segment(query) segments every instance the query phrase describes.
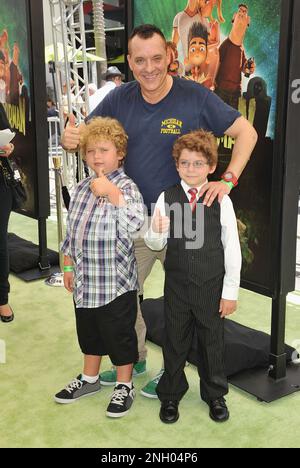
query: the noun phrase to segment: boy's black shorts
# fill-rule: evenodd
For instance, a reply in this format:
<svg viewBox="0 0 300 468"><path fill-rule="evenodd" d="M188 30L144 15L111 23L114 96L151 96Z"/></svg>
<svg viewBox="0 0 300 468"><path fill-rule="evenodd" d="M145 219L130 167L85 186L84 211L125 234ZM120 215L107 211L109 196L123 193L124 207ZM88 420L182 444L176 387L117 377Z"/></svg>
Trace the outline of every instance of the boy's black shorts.
<svg viewBox="0 0 300 468"><path fill-rule="evenodd" d="M138 353L137 338L135 330L135 325L137 314L137 291L130 291L118 297L110 303L97 308L79 308L75 307L76 323L78 339L80 347L83 353L87 355L94 355L99 356L108 355L114 365L119 366L130 364L138 361Z"/></svg>

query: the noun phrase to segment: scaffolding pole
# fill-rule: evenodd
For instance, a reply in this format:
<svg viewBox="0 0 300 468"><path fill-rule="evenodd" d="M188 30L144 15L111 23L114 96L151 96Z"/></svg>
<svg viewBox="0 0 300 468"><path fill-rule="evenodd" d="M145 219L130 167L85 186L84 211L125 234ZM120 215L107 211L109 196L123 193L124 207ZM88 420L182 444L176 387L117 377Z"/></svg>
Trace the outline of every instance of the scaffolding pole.
<svg viewBox="0 0 300 468"><path fill-rule="evenodd" d="M56 98L59 114L60 132L61 136L65 128L66 108L68 114L74 113L78 125L81 123L89 112L88 72L86 56L86 45L83 0L49 0L51 20L55 69ZM62 186L61 180L63 179L68 187L75 185L77 181L84 178L84 168L81 158L72 153L63 151L62 160L56 155L54 155L53 162L55 166L56 180L56 201L57 207L58 241L59 247L63 237L63 225L62 202L61 192ZM64 82L66 86L66 95L64 96L62 91ZM60 263L62 267L62 258L60 258ZM61 167L58 167L61 160ZM62 177L58 177L60 173Z"/></svg>

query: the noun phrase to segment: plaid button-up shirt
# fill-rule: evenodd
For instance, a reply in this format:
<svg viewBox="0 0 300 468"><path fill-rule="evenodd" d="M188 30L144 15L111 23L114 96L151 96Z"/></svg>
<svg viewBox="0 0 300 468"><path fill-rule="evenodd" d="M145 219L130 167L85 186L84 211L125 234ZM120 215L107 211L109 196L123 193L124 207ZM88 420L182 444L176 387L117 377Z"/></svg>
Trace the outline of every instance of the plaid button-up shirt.
<svg viewBox="0 0 300 468"><path fill-rule="evenodd" d="M125 175L123 168L119 169L107 175L108 179L120 189L126 202L126 207L116 207L103 197L95 197L90 189L90 184L93 177L89 177L78 184L72 196L68 212L66 237L61 247L61 251L72 259L74 264L74 300L77 307L88 308L94 308L102 306L111 302L119 296L129 291L138 290L137 271L132 235L142 227L144 220L144 210L143 199L136 185L132 180Z"/></svg>

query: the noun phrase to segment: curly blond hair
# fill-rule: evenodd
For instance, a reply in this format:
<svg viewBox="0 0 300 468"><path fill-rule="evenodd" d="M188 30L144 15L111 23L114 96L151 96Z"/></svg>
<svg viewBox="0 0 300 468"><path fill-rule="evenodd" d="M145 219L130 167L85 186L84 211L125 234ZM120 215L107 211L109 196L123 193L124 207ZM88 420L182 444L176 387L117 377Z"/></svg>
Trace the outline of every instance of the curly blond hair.
<svg viewBox="0 0 300 468"><path fill-rule="evenodd" d="M191 131L191 132L180 137L175 141L173 148L173 157L177 165L180 157L183 150L186 149L190 151L194 151L200 153L205 158L207 162L210 167L217 165L218 159L218 147L216 139L212 133L201 129L199 130Z"/></svg>
<svg viewBox="0 0 300 468"><path fill-rule="evenodd" d="M122 165L126 155L127 147L128 136L125 131L122 125L115 119L107 117L96 117L92 118L82 130L80 134L80 149L83 160L85 157L86 149L88 144L92 142L96 142L100 140L105 140L113 142L116 147L118 156L122 157L122 161L120 161L120 165Z"/></svg>

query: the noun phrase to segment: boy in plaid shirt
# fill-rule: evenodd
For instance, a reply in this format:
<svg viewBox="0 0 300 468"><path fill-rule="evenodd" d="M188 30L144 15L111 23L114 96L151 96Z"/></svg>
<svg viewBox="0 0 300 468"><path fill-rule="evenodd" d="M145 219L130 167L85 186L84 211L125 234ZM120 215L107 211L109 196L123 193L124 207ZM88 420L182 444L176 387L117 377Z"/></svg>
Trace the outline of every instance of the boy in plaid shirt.
<svg viewBox="0 0 300 468"><path fill-rule="evenodd" d="M128 413L136 393L132 383L132 366L138 359L137 340L135 330L135 324L137 312L137 269L132 238L132 234L140 229L144 221L144 209L142 196L133 181L124 174L123 164L127 147L127 136L122 126L117 120L109 118L96 118L91 120L81 134L81 151L88 166L96 174L80 182L73 193L68 214L66 237L61 248L64 255L64 284L66 289L73 293L75 309L78 340L84 356L84 367L83 372L54 397L57 403L71 403L81 398L100 391L99 371L102 355L108 355L117 368L117 382L106 413L110 417L121 417ZM72 118L71 125L75 124Z"/></svg>

